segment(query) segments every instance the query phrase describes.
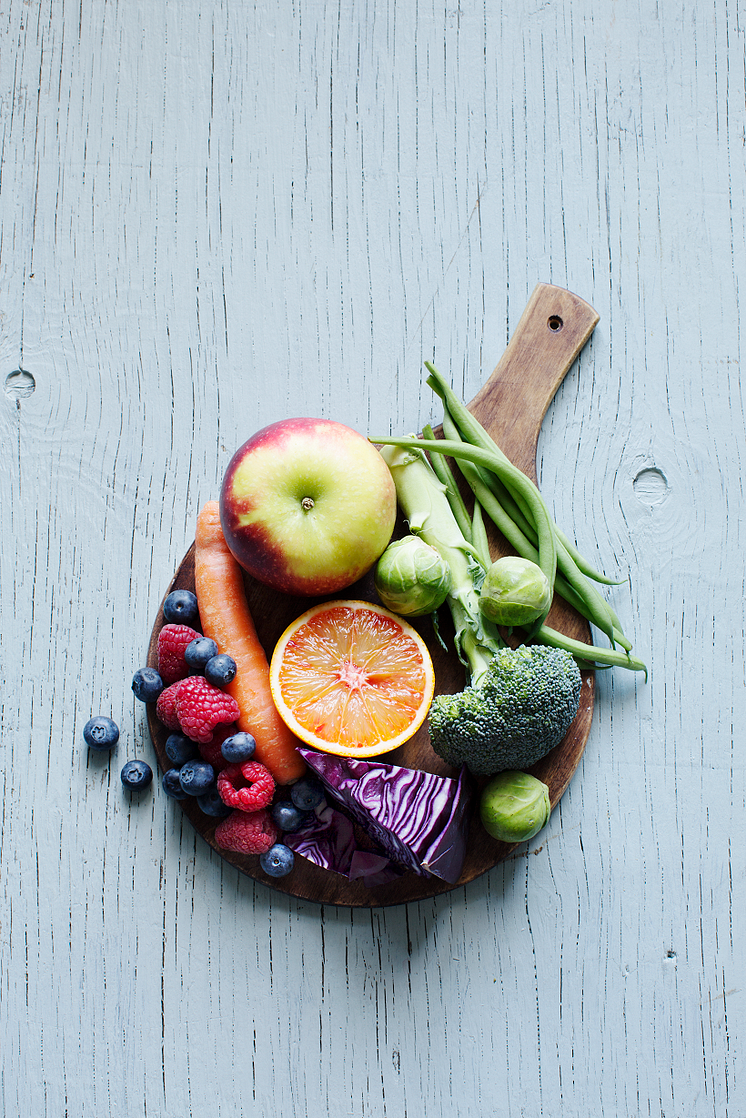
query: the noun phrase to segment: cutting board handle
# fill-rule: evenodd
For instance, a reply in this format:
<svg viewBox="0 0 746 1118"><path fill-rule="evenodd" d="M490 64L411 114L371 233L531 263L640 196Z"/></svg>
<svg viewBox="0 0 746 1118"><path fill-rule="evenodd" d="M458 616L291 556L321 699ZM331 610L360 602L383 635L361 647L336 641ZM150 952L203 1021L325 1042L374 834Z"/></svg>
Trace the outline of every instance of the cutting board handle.
<svg viewBox="0 0 746 1118"><path fill-rule="evenodd" d="M514 464L536 481L536 450L541 424L551 401L565 376L592 333L600 317L590 304L568 290L550 284L537 284L504 353L495 370L468 406Z"/></svg>

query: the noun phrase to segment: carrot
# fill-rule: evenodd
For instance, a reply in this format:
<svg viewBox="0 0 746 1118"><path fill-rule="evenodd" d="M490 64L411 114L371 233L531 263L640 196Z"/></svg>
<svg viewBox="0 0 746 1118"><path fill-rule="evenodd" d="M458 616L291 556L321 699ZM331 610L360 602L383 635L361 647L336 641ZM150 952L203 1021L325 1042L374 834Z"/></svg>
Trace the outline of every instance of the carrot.
<svg viewBox="0 0 746 1118"><path fill-rule="evenodd" d="M230 655L237 664L236 678L224 689L236 699L241 712L237 722L239 729L252 735L256 741L255 759L262 762L270 771L278 784L290 784L306 772L305 763L296 748L300 743L280 717L271 695L267 656L258 638L245 595L242 570L227 547L220 522L218 501L206 502L199 514L195 536L195 587L203 633L217 643L220 652Z"/></svg>

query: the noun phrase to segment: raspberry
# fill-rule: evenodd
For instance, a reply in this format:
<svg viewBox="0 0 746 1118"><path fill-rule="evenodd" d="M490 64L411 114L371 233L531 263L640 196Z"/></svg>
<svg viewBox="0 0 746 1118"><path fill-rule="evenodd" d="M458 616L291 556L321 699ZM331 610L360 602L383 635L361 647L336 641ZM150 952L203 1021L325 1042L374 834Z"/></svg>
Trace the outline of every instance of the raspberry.
<svg viewBox="0 0 746 1118"><path fill-rule="evenodd" d="M176 698L178 691L182 685L183 681L177 681L164 689L158 697L156 705L156 714L159 720L171 731L180 731L181 727L176 712Z"/></svg>
<svg viewBox="0 0 746 1118"><path fill-rule="evenodd" d="M251 813L235 810L217 825L215 832L215 842L223 849L244 854L260 854L266 851L278 840L278 830L269 812L265 808Z"/></svg>
<svg viewBox="0 0 746 1118"><path fill-rule="evenodd" d="M218 724L231 723L237 719L240 712L236 699L210 684L204 677L196 675L188 677L177 684L178 690L175 699L175 713L183 733L199 743L206 744L212 742L214 729Z"/></svg>
<svg viewBox="0 0 746 1118"><path fill-rule="evenodd" d="M250 760L240 764L229 765L220 772L217 779L217 787L219 795L227 805L245 812L253 812L265 807L270 803L274 794L275 782L268 769L261 763Z"/></svg>
<svg viewBox="0 0 746 1118"><path fill-rule="evenodd" d="M222 752L222 745L225 740L237 732L235 724L220 724L214 729L212 742L206 743L198 743L199 751L203 759L213 766L216 773L225 768L229 764Z"/></svg>
<svg viewBox="0 0 746 1118"><path fill-rule="evenodd" d="M201 635L188 625L172 623L164 625L159 634L157 648L158 671L165 684L171 684L190 675L190 669L185 660L185 649L192 641Z"/></svg>

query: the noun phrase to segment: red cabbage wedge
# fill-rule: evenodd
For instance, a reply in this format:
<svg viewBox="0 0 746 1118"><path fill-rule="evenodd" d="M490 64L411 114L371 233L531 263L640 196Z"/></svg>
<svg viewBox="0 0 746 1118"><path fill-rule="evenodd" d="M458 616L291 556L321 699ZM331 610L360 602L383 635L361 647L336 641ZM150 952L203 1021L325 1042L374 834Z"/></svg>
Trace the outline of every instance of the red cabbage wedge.
<svg viewBox="0 0 746 1118"><path fill-rule="evenodd" d="M458 778L441 777L427 772L400 767L378 761L337 757L300 747L300 752L309 766L319 777L327 790L397 864L422 876L434 876L454 884L459 878L465 857L468 822L467 810L472 793L463 767Z"/></svg>

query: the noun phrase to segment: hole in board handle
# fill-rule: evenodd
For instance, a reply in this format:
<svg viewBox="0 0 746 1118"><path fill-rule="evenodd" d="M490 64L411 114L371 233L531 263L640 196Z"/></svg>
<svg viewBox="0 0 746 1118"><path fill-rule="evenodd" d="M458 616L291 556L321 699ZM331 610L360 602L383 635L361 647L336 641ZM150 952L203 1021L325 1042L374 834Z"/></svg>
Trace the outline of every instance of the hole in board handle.
<svg viewBox="0 0 746 1118"><path fill-rule="evenodd" d="M563 326L563 321L561 317L557 315L553 315L549 317L547 324L549 329L553 332L559 332Z"/></svg>

